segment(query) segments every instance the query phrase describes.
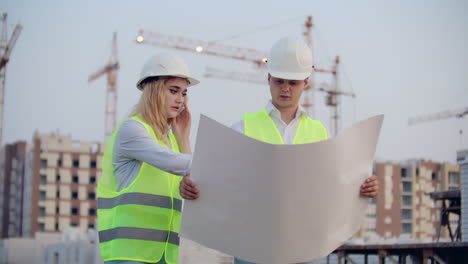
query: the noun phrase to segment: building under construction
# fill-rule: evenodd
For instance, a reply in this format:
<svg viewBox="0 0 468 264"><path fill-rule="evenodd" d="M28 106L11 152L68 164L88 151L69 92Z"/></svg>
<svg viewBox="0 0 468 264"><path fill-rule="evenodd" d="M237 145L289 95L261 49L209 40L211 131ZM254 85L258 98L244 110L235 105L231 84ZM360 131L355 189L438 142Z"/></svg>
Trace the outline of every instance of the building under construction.
<svg viewBox="0 0 468 264"><path fill-rule="evenodd" d="M377 175L384 175L379 177L382 191L377 198L376 213L378 220L375 226L375 232L385 238L394 240L379 241L362 244L346 244L335 250L333 255L337 263L438 263L468 263L468 149L457 153L458 166L451 164L439 164L432 162L424 162L412 161L403 166L393 166L389 164L377 164ZM326 263L330 263L330 257L326 257Z"/></svg>
<svg viewBox="0 0 468 264"><path fill-rule="evenodd" d="M411 160L400 163L376 163L375 169L375 173L379 179L380 191L379 195L376 199L376 209L375 213L378 217L375 227L375 231L378 236L385 239L398 238L403 238L424 241L435 241L440 239L444 240L451 239L447 228L439 229L441 201L436 201L431 198L429 194L435 192L453 190L459 190L460 186L460 167L456 164L452 164L447 162L441 163L423 160ZM451 215L450 221L453 225L458 223L459 219L459 215ZM369 232L373 229L369 227Z"/></svg>

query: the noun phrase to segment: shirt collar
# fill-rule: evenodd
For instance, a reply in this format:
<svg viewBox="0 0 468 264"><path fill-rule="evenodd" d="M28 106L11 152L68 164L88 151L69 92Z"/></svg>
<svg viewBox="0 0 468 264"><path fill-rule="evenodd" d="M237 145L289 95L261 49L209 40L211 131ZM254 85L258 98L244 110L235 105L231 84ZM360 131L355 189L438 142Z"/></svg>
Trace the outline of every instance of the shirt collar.
<svg viewBox="0 0 468 264"><path fill-rule="evenodd" d="M280 118L280 113L278 109L274 106L271 100L269 100L265 108L267 112L270 116L274 116ZM295 118L297 118L301 116L302 115L307 115L307 113L304 108L300 105L299 106L295 115Z"/></svg>

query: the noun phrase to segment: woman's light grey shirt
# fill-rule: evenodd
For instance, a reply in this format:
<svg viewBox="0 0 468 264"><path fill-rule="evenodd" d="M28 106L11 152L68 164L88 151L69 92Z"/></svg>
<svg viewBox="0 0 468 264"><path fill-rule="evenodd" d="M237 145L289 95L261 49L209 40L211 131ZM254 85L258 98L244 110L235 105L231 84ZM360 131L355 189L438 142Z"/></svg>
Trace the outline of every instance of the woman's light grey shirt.
<svg viewBox="0 0 468 264"><path fill-rule="evenodd" d="M116 136L113 155L114 174L118 185L118 191L124 189L136 178L143 162L147 163L164 171L181 176L186 176L190 174L192 159L192 155L189 154L177 153L167 147L162 146L150 136L143 125L139 122L133 119L129 119L123 122Z"/></svg>

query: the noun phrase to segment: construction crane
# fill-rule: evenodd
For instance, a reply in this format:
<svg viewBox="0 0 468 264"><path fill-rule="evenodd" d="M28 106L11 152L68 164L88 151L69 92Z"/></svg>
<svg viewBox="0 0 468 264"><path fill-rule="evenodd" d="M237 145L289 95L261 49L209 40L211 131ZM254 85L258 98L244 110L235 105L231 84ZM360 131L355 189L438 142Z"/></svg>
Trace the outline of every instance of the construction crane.
<svg viewBox="0 0 468 264"><path fill-rule="evenodd" d="M6 70L6 66L10 58L11 52L20 34L22 29L22 25L18 22L16 25L10 38L8 40L7 25L7 14L3 13L1 17L1 24L0 47L0 108L0 144L2 143L3 129L3 118L5 94L5 86Z"/></svg>
<svg viewBox="0 0 468 264"><path fill-rule="evenodd" d="M262 71L267 60L267 52L265 52L249 48L244 48L221 44L222 43L190 39L185 37L140 30L136 40L137 43L177 49L211 55L252 62ZM255 83L259 83L259 78L263 75L255 76L255 74L230 71L231 72L223 72L220 70L214 70L210 67L205 75L207 77L223 78L233 80L238 79L249 82L251 79ZM314 93L313 85L306 87L307 93L305 92L303 105L311 116L315 116L314 105ZM312 19L310 15L305 22L306 31L303 33L309 46L312 46L312 34L311 30L313 26ZM316 69L317 72L330 72L330 71L322 69ZM313 82L314 78L313 73L310 77Z"/></svg>
<svg viewBox="0 0 468 264"><path fill-rule="evenodd" d="M333 74L333 83L331 89L328 84L322 84L318 91L327 93L326 100L326 105L332 107L333 110L331 114L331 128L330 130L332 135L336 135L340 129L341 109L340 96L349 96L355 99L356 95L352 92L342 91L340 88L338 70L340 60L338 55L335 59L335 64L330 72Z"/></svg>
<svg viewBox="0 0 468 264"><path fill-rule="evenodd" d="M111 135L116 126L116 117L117 95L117 70L119 69L119 65L117 51L117 34L118 33L114 32L111 47L111 53L110 57L109 62L100 69L94 73L89 76L88 82L94 81L101 76L106 74L107 76L106 103L105 108L105 140Z"/></svg>
<svg viewBox="0 0 468 264"><path fill-rule="evenodd" d="M245 61L253 62L262 71L267 60L266 52L248 48L243 48L226 45L217 42L213 42L191 39L184 37L140 30L135 40L137 43L176 49L204 54L218 56ZM315 87L315 73L323 73L332 74L335 80L335 85L338 84L337 74L337 68L339 60L337 56L336 65L333 69L326 69L315 67L309 79L309 84L304 92L302 105L311 116L314 117L315 98L314 93L316 89L328 93L327 105L334 108L332 119L334 135L338 131L340 114L339 113L339 103L338 96L343 95L350 95L355 96L354 94L341 91L336 85L334 89L323 88L320 90ZM267 84L264 74L260 72L259 74L242 72L228 71L207 67L204 77L227 79L235 80L259 84ZM312 48L312 28L314 27L312 16L308 16L304 24L305 30L303 33L307 44Z"/></svg>
<svg viewBox="0 0 468 264"><path fill-rule="evenodd" d="M447 119L452 118L462 118L466 115L468 114L468 107L458 109L454 110L448 110L436 113L424 115L419 116L410 118L408 120L408 125L416 125L422 123L431 121Z"/></svg>
<svg viewBox="0 0 468 264"><path fill-rule="evenodd" d="M263 67L266 62L266 53L254 49L237 47L229 45L225 45L220 43L207 41L190 39L182 36L170 35L142 30L140 30L136 40L137 43L157 46L182 50L200 53L209 55L220 56L238 60L249 61L253 63L259 67Z"/></svg>
<svg viewBox="0 0 468 264"><path fill-rule="evenodd" d="M303 100L302 105L310 115L311 117L315 117L315 79L315 72L311 71L308 84L302 96ZM311 51L312 55L312 65L315 65L314 62L313 46L312 37L312 27L314 26L312 16L308 16L304 24L305 28L303 35L305 36L305 40L309 47Z"/></svg>

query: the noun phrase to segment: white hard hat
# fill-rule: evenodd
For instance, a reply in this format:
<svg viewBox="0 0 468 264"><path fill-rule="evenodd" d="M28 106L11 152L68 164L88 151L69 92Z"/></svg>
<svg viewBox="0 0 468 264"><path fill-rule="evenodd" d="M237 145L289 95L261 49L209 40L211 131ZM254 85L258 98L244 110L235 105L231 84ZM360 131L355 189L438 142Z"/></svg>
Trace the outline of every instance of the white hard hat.
<svg viewBox="0 0 468 264"><path fill-rule="evenodd" d="M142 84L145 79L152 77L161 77L165 76L170 77L170 76L183 78L188 80L190 86L198 84L199 82L197 79L193 78L189 72L187 64L178 56L174 54L168 53L160 53L162 54L155 55L148 59L144 65L141 72L140 77L136 85L138 89L143 90Z"/></svg>
<svg viewBox="0 0 468 264"><path fill-rule="evenodd" d="M279 40L272 46L267 63L267 68L270 75L277 78L292 80L304 80L312 73L312 53L310 48L301 37L289 36Z"/></svg>

